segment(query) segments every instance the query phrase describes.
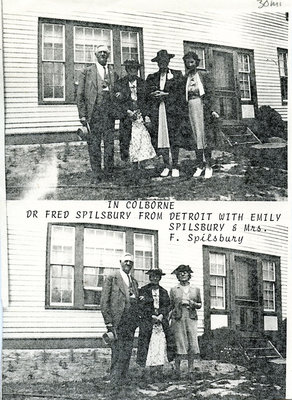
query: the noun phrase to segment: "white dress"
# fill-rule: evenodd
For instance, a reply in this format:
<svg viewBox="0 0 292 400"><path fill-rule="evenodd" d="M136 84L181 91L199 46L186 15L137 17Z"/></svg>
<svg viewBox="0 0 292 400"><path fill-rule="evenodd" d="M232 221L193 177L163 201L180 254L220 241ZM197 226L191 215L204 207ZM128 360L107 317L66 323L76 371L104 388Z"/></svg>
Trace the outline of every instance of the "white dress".
<svg viewBox="0 0 292 400"><path fill-rule="evenodd" d="M146 127L145 127L141 113L139 112L136 120L132 121L132 126L131 139L129 149L129 156L131 162L138 162L149 159L153 158L157 155L152 145L150 135Z"/></svg>
<svg viewBox="0 0 292 400"><path fill-rule="evenodd" d="M164 365L167 361L167 346L165 334L161 323L155 323L153 326L147 356L146 362L146 366L157 366ZM159 308L159 289L152 289L152 294L154 302L154 308L157 309Z"/></svg>

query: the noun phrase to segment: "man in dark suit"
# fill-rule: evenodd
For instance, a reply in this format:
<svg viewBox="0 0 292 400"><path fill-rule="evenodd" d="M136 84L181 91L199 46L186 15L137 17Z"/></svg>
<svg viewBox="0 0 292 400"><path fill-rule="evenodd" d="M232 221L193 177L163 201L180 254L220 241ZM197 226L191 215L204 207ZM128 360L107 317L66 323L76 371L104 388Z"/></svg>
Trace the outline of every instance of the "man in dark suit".
<svg viewBox="0 0 292 400"><path fill-rule="evenodd" d="M116 339L112 343L111 372L111 379L112 389L126 383L130 360L133 346L134 334L138 324L138 283L130 274L133 267L133 256L127 252L120 261L120 269L108 276L104 283L101 298L101 310L107 330L114 333Z"/></svg>
<svg viewBox="0 0 292 400"><path fill-rule="evenodd" d="M159 71L149 75L146 80L148 105L152 128L151 130L152 142L155 150L159 149L158 153L162 154L164 162L164 169L161 174L162 178L168 176L170 169L169 149L170 149L172 158L172 177L179 177L178 162L180 140L179 133L179 128L181 117L181 110L178 106L180 99L178 95L178 88L182 75L181 71L171 69L168 67L170 60L174 55L169 53L164 49L157 52L157 56L150 61L158 63Z"/></svg>
<svg viewBox="0 0 292 400"><path fill-rule="evenodd" d="M149 123L149 118L147 114L146 101L146 85L144 80L138 76L138 70L141 66L137 60L126 60L124 64L127 75L116 82L114 91L115 91L117 114L120 120L119 135L121 160L127 161L129 157L129 147L131 139L132 119L132 112L138 109L141 111L142 116L145 121Z"/></svg>
<svg viewBox="0 0 292 400"><path fill-rule="evenodd" d="M108 48L103 45L98 46L95 55L98 62L84 69L80 74L77 92L77 105L79 113L80 122L86 127L89 123L90 130L87 141L91 167L95 179L99 180L101 177L101 140L104 139L104 167L105 173L112 173L114 165L114 129L115 119L113 103L113 89L116 76L111 65L107 65L107 61L110 53Z"/></svg>

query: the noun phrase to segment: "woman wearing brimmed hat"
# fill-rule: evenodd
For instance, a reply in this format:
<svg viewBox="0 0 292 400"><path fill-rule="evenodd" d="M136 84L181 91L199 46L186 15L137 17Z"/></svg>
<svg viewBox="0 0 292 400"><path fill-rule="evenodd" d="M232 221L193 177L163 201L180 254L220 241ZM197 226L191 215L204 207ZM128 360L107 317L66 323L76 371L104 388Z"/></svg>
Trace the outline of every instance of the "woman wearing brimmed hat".
<svg viewBox="0 0 292 400"><path fill-rule="evenodd" d="M182 72L178 70L173 70L168 67L171 59L176 55L169 53L166 49L158 50L156 57L150 60L158 63L159 71L149 75L146 79L148 99L150 117L152 126L151 133L152 142L156 151L158 149L163 158L164 168L160 176L167 177L171 170L169 152L171 153L172 163L172 177L179 177L178 161L180 141L179 129L181 118L181 110L179 106L180 101L179 84L182 78Z"/></svg>
<svg viewBox="0 0 292 400"><path fill-rule="evenodd" d="M175 274L179 282L179 284L170 289L171 315L171 328L174 334L176 347L176 352L175 363L177 375L180 375L180 365L182 359L188 359L188 372L191 373L193 368L194 359L199 356L200 351L199 350L197 334L197 322L198 318L197 313L197 309L201 308L202 303L201 302L200 290L190 283L191 275L192 271L189 265L180 265L171 273Z"/></svg>
<svg viewBox="0 0 292 400"><path fill-rule="evenodd" d="M150 283L142 287L139 292L140 306L139 305L140 312L139 335L137 357L137 363L143 367L150 367L150 374L152 379L159 379L162 375L162 370L163 366L167 360L171 361L173 357L173 353L171 346L168 318L170 302L168 293L164 288L159 285L161 278L164 274L160 268L152 269L145 273L149 275Z"/></svg>
<svg viewBox="0 0 292 400"><path fill-rule="evenodd" d="M115 85L115 89L116 104L120 122L119 134L121 159L126 162L128 159L133 163L140 163L141 161L150 159L157 156L151 142L150 135L145 125L149 124L150 120L147 112L146 97L146 85L144 80L138 76L138 71L141 66L137 60L129 59L124 61L124 64L127 75L117 81Z"/></svg>

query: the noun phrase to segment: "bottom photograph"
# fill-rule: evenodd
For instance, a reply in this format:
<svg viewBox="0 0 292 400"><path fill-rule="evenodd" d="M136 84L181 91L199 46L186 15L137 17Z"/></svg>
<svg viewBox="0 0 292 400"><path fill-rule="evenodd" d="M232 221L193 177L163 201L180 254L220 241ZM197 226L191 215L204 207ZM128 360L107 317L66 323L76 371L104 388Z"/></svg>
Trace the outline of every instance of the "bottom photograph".
<svg viewBox="0 0 292 400"><path fill-rule="evenodd" d="M286 393L287 294L288 264L288 219L285 205L261 204L217 204L212 213L207 203L165 203L163 211L142 212L145 202L141 202L139 211L134 202L116 202L116 211L109 210L110 206L107 202L91 202L82 213L75 202L53 211L44 203L36 204L34 210L28 210L19 202L8 203L8 263L3 286L2 399L115 399L199 399L261 399L265 400L284 399ZM152 201L153 209L159 205Z"/></svg>

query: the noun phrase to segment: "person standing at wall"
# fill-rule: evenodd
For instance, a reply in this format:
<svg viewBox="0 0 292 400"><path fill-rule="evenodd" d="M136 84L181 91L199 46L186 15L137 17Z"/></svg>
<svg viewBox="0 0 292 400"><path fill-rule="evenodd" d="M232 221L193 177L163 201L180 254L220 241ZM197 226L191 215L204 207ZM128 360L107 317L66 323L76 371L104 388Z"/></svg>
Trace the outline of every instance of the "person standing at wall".
<svg viewBox="0 0 292 400"><path fill-rule="evenodd" d="M201 308L202 304L199 288L190 283L192 269L187 265L181 264L171 273L175 274L179 282L175 287L171 288L170 293L170 304L171 328L175 337L176 351L175 361L176 373L179 377L180 375L181 360L188 359L188 373L191 374L193 370L194 359L199 357L200 350L199 349L197 333L197 325L198 321L197 310Z"/></svg>
<svg viewBox="0 0 292 400"><path fill-rule="evenodd" d="M136 164L135 168L142 161L155 157L156 154L151 142L149 133L146 128L150 123L150 119L148 115L146 100L146 87L145 82L142 78L138 76L138 70L141 66L137 60L126 60L124 64L127 75L116 82L115 87L115 94L120 124L119 133L121 159L124 161L130 161Z"/></svg>
<svg viewBox="0 0 292 400"><path fill-rule="evenodd" d="M212 149L215 143L216 125L216 121L219 117L218 113L214 111L214 88L209 75L197 70L200 60L197 53L190 51L183 56L184 63L187 70L186 76L184 77L181 89L181 96L186 99L187 104L186 108L193 138L196 144L196 148L197 168L192 177L199 177L204 171L204 177L207 179L212 177L211 157Z"/></svg>
<svg viewBox="0 0 292 400"><path fill-rule="evenodd" d="M127 383L127 378L133 345L135 331L138 325L138 283L130 274L133 267L133 257L130 253L126 253L120 261L120 269L108 276L105 280L101 296L101 310L107 330L113 333L115 340L112 341L111 366L111 386L113 390L119 390L123 385Z"/></svg>
<svg viewBox="0 0 292 400"><path fill-rule="evenodd" d="M95 54L97 62L85 68L80 74L77 91L77 105L81 124L89 127L88 139L87 140L90 163L93 174L93 178L98 181L102 178L101 169L102 162L101 155L101 141L103 138L104 144L104 172L107 177L113 172L114 164L114 131L115 119L113 103L113 93L114 83L117 77L113 70L112 66L107 64L110 53L109 49L103 45L97 46Z"/></svg>
<svg viewBox="0 0 292 400"><path fill-rule="evenodd" d="M159 71L149 75L146 79L147 93L151 123L151 137L154 148L163 156L164 168L161 174L162 178L168 176L170 171L170 162L169 151L171 152L172 162L172 177L179 177L178 163L179 149L180 143L179 128L181 117L181 109L178 105L180 100L179 96L178 87L180 81L182 77L181 71L175 70L169 68L170 59L174 57L174 54L169 54L167 50L163 49L157 52L157 55L150 61L158 63Z"/></svg>
<svg viewBox="0 0 292 400"><path fill-rule="evenodd" d="M139 292L139 312L140 316L139 323L139 332L137 356L137 364L144 368L149 366L150 380L162 379L163 369L163 365L168 361L172 361L174 355L173 346L171 339L168 319L170 302L168 292L159 283L164 273L159 267L155 269L151 269L145 274L148 274L150 283L142 287Z"/></svg>

